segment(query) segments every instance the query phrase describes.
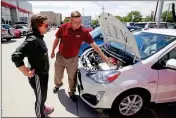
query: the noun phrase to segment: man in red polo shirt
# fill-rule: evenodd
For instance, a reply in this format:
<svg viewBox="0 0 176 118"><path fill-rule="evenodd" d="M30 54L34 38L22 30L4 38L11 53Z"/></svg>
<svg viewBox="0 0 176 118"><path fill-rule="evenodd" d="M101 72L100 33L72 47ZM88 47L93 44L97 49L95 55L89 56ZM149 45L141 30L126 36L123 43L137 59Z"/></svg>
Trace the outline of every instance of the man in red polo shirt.
<svg viewBox="0 0 176 118"><path fill-rule="evenodd" d="M75 11L71 13L71 21L62 25L61 26L57 32L55 36L56 36L56 38L54 42L52 51L51 55L51 59L55 57L55 52L54 52L60 40L59 49L59 50L56 55L55 68L55 85L56 85L53 90L54 93L57 93L58 89L63 85L62 81L64 72L65 67L66 68L68 75L69 87L70 89L69 94L70 98L74 101L76 101L75 95L76 87L76 82L77 84L76 78L76 74L78 67L78 55L82 42L86 42L90 44L93 49L98 53L105 62L109 63L110 61L110 59L103 54L101 50L96 44L87 30L81 26L81 14L77 11Z"/></svg>

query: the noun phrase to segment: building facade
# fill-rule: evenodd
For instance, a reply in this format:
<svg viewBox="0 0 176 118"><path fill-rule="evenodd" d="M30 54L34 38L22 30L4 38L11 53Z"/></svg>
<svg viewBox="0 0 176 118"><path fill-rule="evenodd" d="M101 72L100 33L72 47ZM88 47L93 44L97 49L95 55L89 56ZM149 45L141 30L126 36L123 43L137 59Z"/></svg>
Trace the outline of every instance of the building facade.
<svg viewBox="0 0 176 118"><path fill-rule="evenodd" d="M60 25L62 21L62 15L60 13L56 13L56 25Z"/></svg>
<svg viewBox="0 0 176 118"><path fill-rule="evenodd" d="M28 23L30 18L32 15L32 4L28 3L30 2L24 1L14 1L16 0L10 1L6 0L2 0L1 3L1 20L2 24L8 24L12 25L16 22L24 22Z"/></svg>
<svg viewBox="0 0 176 118"><path fill-rule="evenodd" d="M51 27L52 26L60 25L62 20L62 15L59 13L55 13L52 11L42 11L41 10L40 15L45 16L48 18L48 23Z"/></svg>

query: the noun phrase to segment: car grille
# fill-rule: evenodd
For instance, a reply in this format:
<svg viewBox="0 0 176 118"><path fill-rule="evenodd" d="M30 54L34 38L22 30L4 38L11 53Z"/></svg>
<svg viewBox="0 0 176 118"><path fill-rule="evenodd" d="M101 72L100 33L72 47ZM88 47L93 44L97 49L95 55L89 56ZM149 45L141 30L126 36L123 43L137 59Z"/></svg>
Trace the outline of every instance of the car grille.
<svg viewBox="0 0 176 118"><path fill-rule="evenodd" d="M93 105L96 105L98 102L95 95L87 94L83 94L82 97L87 101Z"/></svg>

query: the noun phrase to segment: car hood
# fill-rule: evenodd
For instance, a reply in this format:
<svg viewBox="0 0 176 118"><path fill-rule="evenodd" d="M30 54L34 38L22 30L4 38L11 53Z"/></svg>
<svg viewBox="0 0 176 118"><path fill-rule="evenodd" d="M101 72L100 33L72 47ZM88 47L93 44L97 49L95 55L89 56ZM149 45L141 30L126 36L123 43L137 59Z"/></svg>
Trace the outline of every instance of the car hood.
<svg viewBox="0 0 176 118"><path fill-rule="evenodd" d="M116 41L125 45L126 45L126 48L130 49L135 55L138 59L142 59L141 58L137 44L135 38L134 39L133 35L127 28L124 24L115 17L109 13L105 13L105 12L101 14L100 14L98 18L98 19L102 33L105 42Z"/></svg>

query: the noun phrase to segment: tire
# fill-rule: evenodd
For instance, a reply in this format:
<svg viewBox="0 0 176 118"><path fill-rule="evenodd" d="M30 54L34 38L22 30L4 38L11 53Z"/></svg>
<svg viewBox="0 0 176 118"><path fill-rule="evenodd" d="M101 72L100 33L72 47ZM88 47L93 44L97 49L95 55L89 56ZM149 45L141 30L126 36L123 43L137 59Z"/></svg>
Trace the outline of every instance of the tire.
<svg viewBox="0 0 176 118"><path fill-rule="evenodd" d="M7 38L6 41L10 41L11 39L12 38Z"/></svg>
<svg viewBox="0 0 176 118"><path fill-rule="evenodd" d="M142 111L145 105L149 100L148 96L145 95L144 92L130 91L128 92L126 92L122 94L118 97L117 97L112 106L111 111L112 114L110 115L124 118L134 117ZM135 99L136 96L135 104L133 104L133 100ZM129 103L129 99L128 101L129 98L132 103ZM133 107L137 106L136 107L136 108ZM127 114L124 113L127 112ZM138 109L137 107L138 105Z"/></svg>
<svg viewBox="0 0 176 118"><path fill-rule="evenodd" d="M23 31L23 36L26 36L27 34L27 32L25 31Z"/></svg>

